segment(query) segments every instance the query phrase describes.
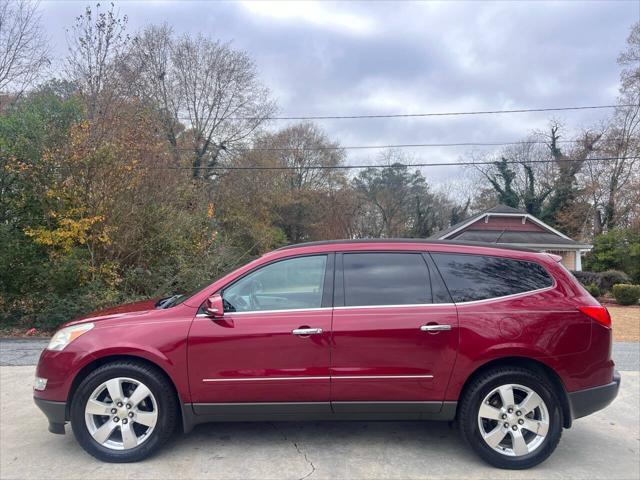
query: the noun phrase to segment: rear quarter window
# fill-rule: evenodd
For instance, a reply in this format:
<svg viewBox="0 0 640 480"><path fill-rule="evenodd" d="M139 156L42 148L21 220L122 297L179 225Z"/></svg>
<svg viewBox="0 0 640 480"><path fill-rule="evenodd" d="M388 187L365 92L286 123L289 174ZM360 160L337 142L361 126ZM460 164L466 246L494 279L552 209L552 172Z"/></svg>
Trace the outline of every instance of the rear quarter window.
<svg viewBox="0 0 640 480"><path fill-rule="evenodd" d="M463 302L496 298L545 288L553 285L553 279L543 267L535 262L518 260L494 256L487 256L468 254L455 254L433 253L432 257L444 280L454 301Z"/></svg>

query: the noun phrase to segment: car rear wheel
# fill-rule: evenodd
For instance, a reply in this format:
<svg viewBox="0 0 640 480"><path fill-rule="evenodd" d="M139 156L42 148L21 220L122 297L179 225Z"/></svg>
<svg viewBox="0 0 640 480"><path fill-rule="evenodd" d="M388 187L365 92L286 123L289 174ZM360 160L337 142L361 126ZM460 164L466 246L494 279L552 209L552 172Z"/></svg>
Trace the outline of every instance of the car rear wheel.
<svg viewBox="0 0 640 480"><path fill-rule="evenodd" d="M89 374L81 383L76 391L71 404L71 422L74 435L83 448L92 455L101 460L111 462L129 462L141 460L159 449L170 437L175 430L177 421L177 400L172 386L165 376L154 367L131 361L118 361L101 366Z"/></svg>
<svg viewBox="0 0 640 480"><path fill-rule="evenodd" d="M516 469L529 468L545 460L555 449L560 439L562 428L562 416L560 404L552 386L544 377L526 369L513 367L495 369L480 376L467 389L460 408L459 418L462 435L470 446L487 462L499 468Z"/></svg>

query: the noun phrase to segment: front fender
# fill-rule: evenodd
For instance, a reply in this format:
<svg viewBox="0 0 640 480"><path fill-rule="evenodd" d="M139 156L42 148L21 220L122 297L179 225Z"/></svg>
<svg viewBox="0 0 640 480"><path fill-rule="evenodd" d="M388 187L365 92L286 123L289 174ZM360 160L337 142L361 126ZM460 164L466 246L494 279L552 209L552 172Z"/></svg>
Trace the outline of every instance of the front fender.
<svg viewBox="0 0 640 480"><path fill-rule="evenodd" d="M45 349L40 356L36 376L47 379L47 388L42 391L33 391L37 398L54 401L67 401L73 383L79 374L86 374L89 370L111 358L138 358L152 363L164 371L173 383L182 401L188 402L190 398L187 374L187 359L186 350L189 321L182 322L159 322L150 330L147 325L133 325L125 330L126 338L117 339L118 334L122 337L122 326L107 326L100 328L99 324L94 329L78 338L63 350L58 352Z"/></svg>

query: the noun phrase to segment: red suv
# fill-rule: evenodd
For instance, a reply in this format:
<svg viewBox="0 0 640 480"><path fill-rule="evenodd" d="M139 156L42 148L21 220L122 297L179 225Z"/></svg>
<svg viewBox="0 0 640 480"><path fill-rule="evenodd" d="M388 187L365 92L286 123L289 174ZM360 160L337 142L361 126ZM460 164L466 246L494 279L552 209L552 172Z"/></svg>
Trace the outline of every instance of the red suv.
<svg viewBox="0 0 640 480"><path fill-rule="evenodd" d="M196 424L212 421L340 420L455 420L468 444L487 462L502 468L528 468L546 459L557 446L563 428L569 428L573 420L604 408L617 396L620 380L611 357L612 334L609 313L559 264L559 257L527 250L500 248L482 244L434 243L416 240L319 242L286 247L267 254L193 294L122 306L69 323L55 334L39 359L34 399L49 419L51 433L65 433L64 424L70 420L77 440L91 454L104 461L121 462L140 460L159 448L178 427L188 433Z"/></svg>

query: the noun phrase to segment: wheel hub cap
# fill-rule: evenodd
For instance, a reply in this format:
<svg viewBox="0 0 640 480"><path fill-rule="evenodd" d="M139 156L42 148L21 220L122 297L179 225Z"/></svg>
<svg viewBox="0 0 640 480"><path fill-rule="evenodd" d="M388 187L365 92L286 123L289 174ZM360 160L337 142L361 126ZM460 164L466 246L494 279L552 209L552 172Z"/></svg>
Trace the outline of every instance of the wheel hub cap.
<svg viewBox="0 0 640 480"><path fill-rule="evenodd" d="M483 400L478 411L478 424L481 435L486 444L494 450L504 455L511 456L522 456L534 452L544 441L549 429L549 416L547 406L540 396L531 388L516 384L507 384L493 389Z"/></svg>
<svg viewBox="0 0 640 480"><path fill-rule="evenodd" d="M97 387L90 396L85 407L85 421L88 431L96 442L105 447L115 450L125 450L137 447L149 438L155 427L158 417L158 409L156 400L148 387L139 381L131 378L119 377L108 380Z"/></svg>

